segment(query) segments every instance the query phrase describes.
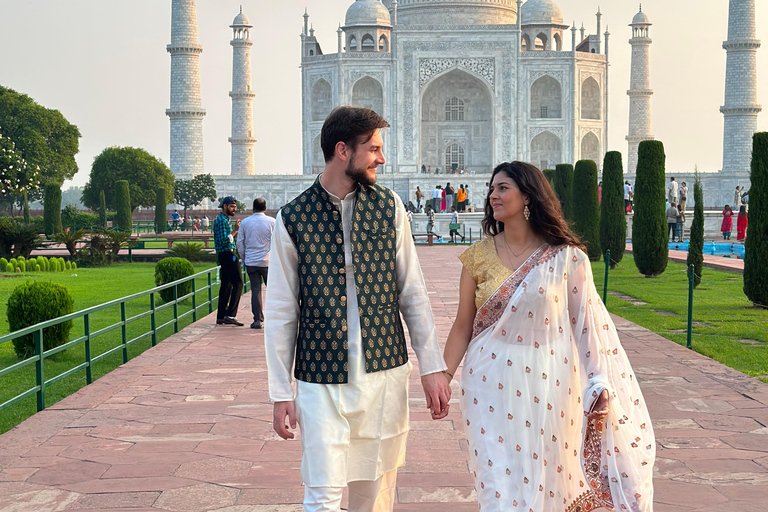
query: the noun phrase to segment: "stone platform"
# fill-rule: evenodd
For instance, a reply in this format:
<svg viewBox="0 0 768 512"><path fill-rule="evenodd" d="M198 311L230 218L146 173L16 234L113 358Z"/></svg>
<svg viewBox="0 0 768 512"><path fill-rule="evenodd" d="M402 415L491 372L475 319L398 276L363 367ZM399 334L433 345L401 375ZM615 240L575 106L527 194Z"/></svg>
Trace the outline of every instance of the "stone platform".
<svg viewBox="0 0 768 512"><path fill-rule="evenodd" d="M300 443L279 440L271 430L272 408L268 402L262 331L215 325L210 315L0 437L0 511L43 512L67 510L144 511L300 512L303 491L299 473ZM751 512L764 509L768 498L768 385L723 366L617 317L617 325L650 407L658 440L655 512ZM430 420L417 376L411 382L411 426L406 467L399 471L396 512L476 512L474 483L467 468L467 445L456 400L446 421ZM441 340L445 341L457 306L460 247L418 247ZM244 296L240 317L247 321L250 301Z"/></svg>

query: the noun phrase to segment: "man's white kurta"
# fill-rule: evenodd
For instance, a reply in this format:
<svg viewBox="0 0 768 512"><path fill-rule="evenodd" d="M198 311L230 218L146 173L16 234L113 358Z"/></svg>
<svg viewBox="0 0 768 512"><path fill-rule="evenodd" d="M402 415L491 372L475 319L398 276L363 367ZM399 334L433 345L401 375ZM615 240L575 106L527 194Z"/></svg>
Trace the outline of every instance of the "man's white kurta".
<svg viewBox="0 0 768 512"><path fill-rule="evenodd" d="M404 464L408 425L408 380L411 370L411 363L389 370L366 374L362 343L350 239L356 195L353 191L342 200L329 193L329 197L341 213L345 250L349 365L349 384L317 384L298 381L296 392L296 406L302 441L302 478L307 486L344 487L349 481L374 480ZM298 252L278 213L272 244L270 263L270 285L267 290L265 317L265 340L269 382L269 397L272 402L294 400L292 372L295 356L299 315L299 293ZM396 277L400 310L407 326L422 376L446 369L440 350L426 288L402 202L396 195L395 227L396 233Z"/></svg>

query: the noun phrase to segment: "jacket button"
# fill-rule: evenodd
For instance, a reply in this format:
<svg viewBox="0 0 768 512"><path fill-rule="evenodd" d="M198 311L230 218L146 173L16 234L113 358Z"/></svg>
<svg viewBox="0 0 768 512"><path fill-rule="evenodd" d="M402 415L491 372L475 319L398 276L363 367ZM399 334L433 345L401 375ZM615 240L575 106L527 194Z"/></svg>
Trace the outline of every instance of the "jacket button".
<svg viewBox="0 0 768 512"><path fill-rule="evenodd" d="M345 268L339 268L338 271L339 274L345 274L346 270Z"/></svg>
<svg viewBox="0 0 768 512"><path fill-rule="evenodd" d="M343 243L343 239L341 237L337 237L336 239L336 243L338 244L342 244Z"/></svg>
<svg viewBox="0 0 768 512"><path fill-rule="evenodd" d="M340 296L340 301L342 304L342 305L346 304L347 299L346 296L342 296L341 298Z"/></svg>
<svg viewBox="0 0 768 512"><path fill-rule="evenodd" d="M344 324L341 328L342 331L345 332L347 331L347 326L345 325Z"/></svg>

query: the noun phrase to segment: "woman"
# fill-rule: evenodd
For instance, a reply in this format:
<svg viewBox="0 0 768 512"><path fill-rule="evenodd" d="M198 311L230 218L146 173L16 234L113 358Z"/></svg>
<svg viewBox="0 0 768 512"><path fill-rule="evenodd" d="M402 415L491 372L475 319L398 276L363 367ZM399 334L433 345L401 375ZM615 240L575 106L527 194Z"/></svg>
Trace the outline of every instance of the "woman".
<svg viewBox="0 0 768 512"><path fill-rule="evenodd" d="M655 440L645 403L615 328L594 287L590 262L560 213L559 202L543 174L529 163L503 163L494 170L482 224L487 237L460 255L463 264L458 312L445 348L446 376L450 380L464 357L460 397L479 503L483 511L557 512L587 510L608 506L617 510L644 512L652 511L652 474L655 455Z"/></svg>
<svg viewBox="0 0 768 512"><path fill-rule="evenodd" d="M446 211L446 198L447 194L446 189L441 189L441 197L440 212L443 213Z"/></svg>
<svg viewBox="0 0 768 512"><path fill-rule="evenodd" d="M677 205L678 214L676 220L676 231L678 242L682 243L683 241L684 226L686 218L685 217L685 212L681 204Z"/></svg>
<svg viewBox="0 0 768 512"><path fill-rule="evenodd" d="M748 224L748 219L746 207L745 205L741 205L739 211L737 222L737 240L744 241L746 237L746 232Z"/></svg>
<svg viewBox="0 0 768 512"><path fill-rule="evenodd" d="M729 240L732 233L733 219L733 211L729 205L725 205L722 215L723 215L723 220L721 226L721 231L723 235L724 240Z"/></svg>

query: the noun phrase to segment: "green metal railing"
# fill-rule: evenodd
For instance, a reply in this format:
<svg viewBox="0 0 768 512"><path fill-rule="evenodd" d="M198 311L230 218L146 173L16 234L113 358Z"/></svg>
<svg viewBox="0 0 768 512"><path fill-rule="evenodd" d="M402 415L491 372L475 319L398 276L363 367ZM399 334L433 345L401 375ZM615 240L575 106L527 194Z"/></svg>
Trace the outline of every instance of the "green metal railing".
<svg viewBox="0 0 768 512"><path fill-rule="evenodd" d="M31 365L35 364L35 385L0 405L0 411L36 394L38 412L45 408L45 391L47 387L80 371L85 371L87 385L93 382L92 368L94 364L118 352L122 352L122 363L128 363L128 347L144 339L151 338L151 345L156 346L158 338L158 331L172 325L174 333L179 332L179 321L191 315L193 322L197 321L199 310L207 307L207 312L212 313L218 297L213 295L214 286L220 284L220 267L214 267L197 274L135 294L117 299L83 310L33 325L0 337L0 345L26 335L33 335L35 350L34 356L0 370L0 378L4 377ZM43 350L43 330L67 321L83 320L83 335L55 348ZM55 376L45 376L46 360L54 355L82 344L84 345L85 356L83 363ZM121 329L121 344L95 356L91 355L91 343L94 339L117 329ZM91 317L96 313L119 305L120 311L120 321L95 331L91 331ZM126 303L148 296L150 303L148 310L131 317L126 315ZM128 340L128 325L147 317L151 320L149 330ZM173 300L160 305L156 299L160 291L173 288ZM166 309L172 309L174 318L162 324L157 325L157 313ZM178 286L191 281L191 291L183 296L177 297ZM190 298L192 302L190 310L180 314L178 304ZM197 294L207 292L207 301L197 304ZM249 284L244 269L243 292L249 291ZM201 281L206 283L200 288L196 287Z"/></svg>

